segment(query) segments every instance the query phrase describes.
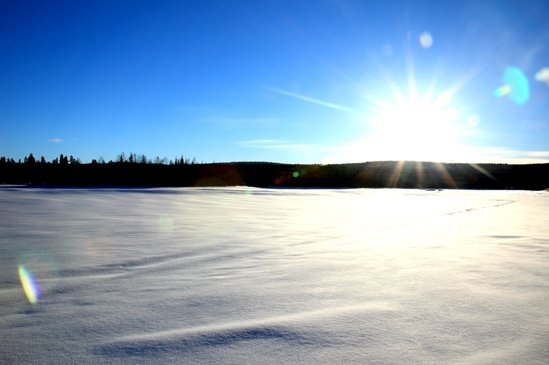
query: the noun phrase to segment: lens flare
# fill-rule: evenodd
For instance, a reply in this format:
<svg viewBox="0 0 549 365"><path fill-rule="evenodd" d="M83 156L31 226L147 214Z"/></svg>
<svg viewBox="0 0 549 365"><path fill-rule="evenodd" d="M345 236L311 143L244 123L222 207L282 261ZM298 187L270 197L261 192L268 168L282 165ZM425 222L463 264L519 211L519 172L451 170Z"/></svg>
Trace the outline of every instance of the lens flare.
<svg viewBox="0 0 549 365"><path fill-rule="evenodd" d="M516 67L507 67L504 73L503 78L503 85L498 88L494 91L494 96L499 97L506 96L518 105L522 105L528 101L530 96L530 91L529 84L528 80L522 71L522 70Z"/></svg>
<svg viewBox="0 0 549 365"><path fill-rule="evenodd" d="M24 265L18 265L18 273L22 288L28 301L32 304L36 304L41 298L41 292L38 283L30 271L28 271Z"/></svg>
<svg viewBox="0 0 549 365"><path fill-rule="evenodd" d="M510 85L504 85L499 87L495 90L494 91L494 96L498 97L502 97L510 94L512 89Z"/></svg>
<svg viewBox="0 0 549 365"><path fill-rule="evenodd" d="M430 48L433 44L433 40L432 35L428 32L422 32L419 37L419 41L421 46L424 48Z"/></svg>
<svg viewBox="0 0 549 365"><path fill-rule="evenodd" d="M544 82L548 85L549 85L549 67L544 67L536 73L535 78L537 81Z"/></svg>

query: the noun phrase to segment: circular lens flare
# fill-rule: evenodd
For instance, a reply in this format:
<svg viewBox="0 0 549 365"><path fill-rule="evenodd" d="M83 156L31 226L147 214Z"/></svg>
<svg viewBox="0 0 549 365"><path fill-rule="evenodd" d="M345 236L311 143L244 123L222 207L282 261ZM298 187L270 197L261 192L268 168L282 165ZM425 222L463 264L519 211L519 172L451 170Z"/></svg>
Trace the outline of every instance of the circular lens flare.
<svg viewBox="0 0 549 365"><path fill-rule="evenodd" d="M428 32L422 32L419 37L420 46L426 49L431 47L433 44L433 40L432 35Z"/></svg>
<svg viewBox="0 0 549 365"><path fill-rule="evenodd" d="M543 82L549 85L549 67L545 67L541 69L535 74L535 79L540 82Z"/></svg>

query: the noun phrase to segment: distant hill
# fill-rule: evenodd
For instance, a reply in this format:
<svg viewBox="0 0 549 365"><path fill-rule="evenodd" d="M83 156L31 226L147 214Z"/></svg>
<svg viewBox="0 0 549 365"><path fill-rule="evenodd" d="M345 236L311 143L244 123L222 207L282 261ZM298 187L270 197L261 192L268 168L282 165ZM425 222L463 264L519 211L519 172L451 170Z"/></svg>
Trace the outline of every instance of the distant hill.
<svg viewBox="0 0 549 365"><path fill-rule="evenodd" d="M260 162L208 163L204 164L192 163L182 160L177 163L142 163L126 161L82 164L71 156L71 161L63 161L55 163L37 161L32 158L19 163L5 158L0 159L0 184L21 184L37 186L74 186L78 187L127 186L181 187L200 186L238 186L297 188L409 188L432 189L506 189L541 190L549 188L549 164L531 164L527 165L493 164L442 163L408 161L404 162L390 161L321 165L287 164Z"/></svg>

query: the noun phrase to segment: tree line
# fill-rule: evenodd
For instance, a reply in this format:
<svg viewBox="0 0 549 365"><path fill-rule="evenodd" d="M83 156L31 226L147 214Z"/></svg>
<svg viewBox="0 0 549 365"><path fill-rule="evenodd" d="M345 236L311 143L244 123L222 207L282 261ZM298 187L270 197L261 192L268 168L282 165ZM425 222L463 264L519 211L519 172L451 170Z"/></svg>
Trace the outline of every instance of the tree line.
<svg viewBox="0 0 549 365"><path fill-rule="evenodd" d="M80 159L76 158L72 156L66 156L62 154L57 158L55 158L51 161L47 161L43 155L38 159L34 157L33 153L30 153L29 156L24 157L22 162L20 158L17 162L12 158L2 156L0 159L0 164L23 164L27 165L42 164L59 164L63 165L74 164L79 164L81 163Z"/></svg>
<svg viewBox="0 0 549 365"><path fill-rule="evenodd" d="M328 165L310 164L285 164L265 162L199 163L195 160L182 157L171 160L159 157L150 159L143 155L121 153L113 160L106 162L101 158L90 163L83 163L73 156L61 155L49 162L44 157L36 158L32 153L21 161L0 157L0 184L10 184L38 186L137 186L142 187L177 186L241 186L291 188L408 188L431 189L508 189L541 190L549 188L549 163L520 165L506 164L480 164L401 161L384 161Z"/></svg>
<svg viewBox="0 0 549 365"><path fill-rule="evenodd" d="M112 164L116 163L145 164L172 165L189 165L198 163L194 156L192 159L184 156L177 157L174 159L162 158L158 156L154 158L149 158L143 154L131 153L127 154L123 152L116 156L115 160L110 160L107 162L101 157L98 159L92 159L91 164ZM36 158L33 153L31 153L23 159L16 160L12 158L3 156L0 157L0 164L23 164L27 165L40 164L65 165L75 165L82 164L81 160L72 156L61 154L50 161L49 161L43 156Z"/></svg>

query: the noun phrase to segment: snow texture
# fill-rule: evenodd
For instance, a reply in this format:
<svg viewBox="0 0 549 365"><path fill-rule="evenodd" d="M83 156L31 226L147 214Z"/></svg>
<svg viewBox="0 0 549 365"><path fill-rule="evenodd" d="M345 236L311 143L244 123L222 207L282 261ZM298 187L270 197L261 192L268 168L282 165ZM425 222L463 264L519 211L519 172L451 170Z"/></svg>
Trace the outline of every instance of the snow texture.
<svg viewBox="0 0 549 365"><path fill-rule="evenodd" d="M285 364L548 364L549 358L549 192L499 191L345 190L274 190L243 188L184 189L30 189L0 189L0 364L164 364L168 363ZM17 272L22 264L40 285L41 297L35 305L26 300Z"/></svg>

